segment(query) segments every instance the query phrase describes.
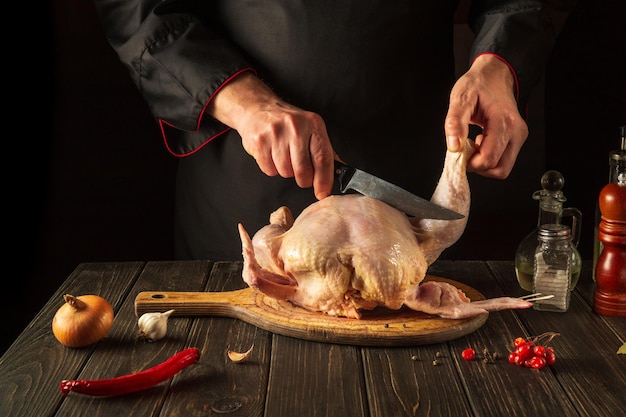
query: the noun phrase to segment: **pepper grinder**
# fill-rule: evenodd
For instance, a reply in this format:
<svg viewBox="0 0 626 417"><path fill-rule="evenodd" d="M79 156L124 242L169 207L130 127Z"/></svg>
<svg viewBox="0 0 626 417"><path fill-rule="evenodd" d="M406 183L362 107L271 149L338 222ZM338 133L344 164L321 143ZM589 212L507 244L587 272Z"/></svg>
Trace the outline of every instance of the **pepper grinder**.
<svg viewBox="0 0 626 417"><path fill-rule="evenodd" d="M609 152L609 156L608 160L609 164L609 172L608 183L617 183L620 174L626 173L626 125L620 127L620 133L621 141L620 148ZM602 244L598 238L598 231L600 220L600 212L599 205L596 203L594 230L593 258L592 271L592 278L595 282L595 271L597 263L597 260L602 250Z"/></svg>
<svg viewBox="0 0 626 417"><path fill-rule="evenodd" d="M599 195L599 205L601 213L601 220L599 225L598 238L603 243L603 249L598 259L595 271L596 283L593 304L594 311L599 314L607 316L626 316L626 173L621 173L617 183L610 183L604 186Z"/></svg>

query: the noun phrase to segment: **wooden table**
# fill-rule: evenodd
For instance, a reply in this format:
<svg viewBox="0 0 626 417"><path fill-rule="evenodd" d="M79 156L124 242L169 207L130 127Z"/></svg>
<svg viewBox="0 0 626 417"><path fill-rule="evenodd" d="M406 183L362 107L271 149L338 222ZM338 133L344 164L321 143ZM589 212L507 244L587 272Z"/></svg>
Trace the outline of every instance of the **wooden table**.
<svg viewBox="0 0 626 417"><path fill-rule="evenodd" d="M49 416L171 416L341 416L560 416L621 417L626 409L626 356L615 353L626 339L626 318L599 316L592 311L593 284L588 262L585 266L567 313L549 313L530 310L491 312L485 324L476 331L452 341L418 346L392 347L366 347L308 341L270 333L238 319L220 317L170 318L167 337L153 344L137 340L137 320L133 301L140 291L225 291L243 288L240 262L187 261L183 262L138 262L88 263L79 265L0 359L0 416L44 417ZM112 329L103 341L86 348L72 349L58 344L51 331L51 321L66 292L74 295L99 294L111 302L116 314ZM186 347L198 347L201 353L199 362L181 371L174 378L144 391L117 397L92 397L70 392L65 398L58 388L62 379L99 379L133 373L158 364ZM512 262L437 261L428 273L466 283L488 297L525 294L517 285ZM535 335L553 331L561 334L551 342L557 353L557 364L537 371L508 363L506 356L515 337ZM503 357L490 363L463 360L459 353L472 346L480 355L484 348ZM242 351L255 345L249 361L236 364L227 359L227 349Z"/></svg>

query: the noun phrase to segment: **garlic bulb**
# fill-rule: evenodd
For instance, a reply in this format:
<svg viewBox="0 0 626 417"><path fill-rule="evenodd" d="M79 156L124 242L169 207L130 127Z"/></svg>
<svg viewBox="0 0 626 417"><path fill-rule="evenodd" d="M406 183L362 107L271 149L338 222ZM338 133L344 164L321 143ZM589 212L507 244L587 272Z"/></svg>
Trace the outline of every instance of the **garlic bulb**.
<svg viewBox="0 0 626 417"><path fill-rule="evenodd" d="M158 312L144 313L138 320L138 328L139 326L138 338L148 342L153 342L161 339L166 335L167 329L167 321L169 317L175 310L172 309L162 313Z"/></svg>

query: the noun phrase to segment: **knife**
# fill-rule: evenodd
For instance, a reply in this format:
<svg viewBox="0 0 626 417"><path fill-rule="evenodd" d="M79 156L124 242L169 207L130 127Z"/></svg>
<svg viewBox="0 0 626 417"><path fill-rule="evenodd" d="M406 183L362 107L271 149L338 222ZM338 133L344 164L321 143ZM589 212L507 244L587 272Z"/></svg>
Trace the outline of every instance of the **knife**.
<svg viewBox="0 0 626 417"><path fill-rule="evenodd" d="M397 209L402 211L408 215L423 218L445 220L455 220L464 218L464 216L453 211L435 204L425 199L419 197L409 192L402 188L361 170L349 166L336 160L335 163L335 172L339 187L339 191L344 194L348 191L352 190L362 194L382 201Z"/></svg>

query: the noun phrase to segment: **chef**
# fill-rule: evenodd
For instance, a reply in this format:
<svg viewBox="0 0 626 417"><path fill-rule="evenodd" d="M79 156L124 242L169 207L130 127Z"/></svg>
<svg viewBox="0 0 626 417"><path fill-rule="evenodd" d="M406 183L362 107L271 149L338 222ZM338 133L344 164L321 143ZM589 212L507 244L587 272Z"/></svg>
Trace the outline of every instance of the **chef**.
<svg viewBox="0 0 626 417"><path fill-rule="evenodd" d="M468 170L489 177L506 179L528 134L525 107L532 87L538 82L566 13L563 6L541 1L474 1L467 19L475 35L467 72L455 81L453 47L453 23L458 1L386 1L268 0L264 1L216 0L95 0L107 38L126 67L157 121L167 150L179 158L176 187L176 259L241 260L241 247L236 224L243 223L253 231L268 223L268 213L285 205L296 215L310 204L333 193L334 157L425 197L430 195L440 174L446 149L460 150L471 124L483 130L476 138L477 151L468 163Z"/></svg>

